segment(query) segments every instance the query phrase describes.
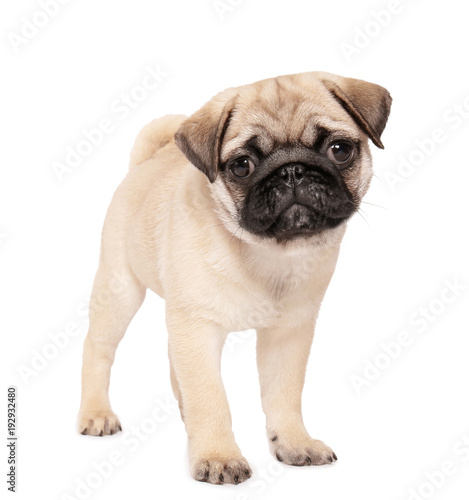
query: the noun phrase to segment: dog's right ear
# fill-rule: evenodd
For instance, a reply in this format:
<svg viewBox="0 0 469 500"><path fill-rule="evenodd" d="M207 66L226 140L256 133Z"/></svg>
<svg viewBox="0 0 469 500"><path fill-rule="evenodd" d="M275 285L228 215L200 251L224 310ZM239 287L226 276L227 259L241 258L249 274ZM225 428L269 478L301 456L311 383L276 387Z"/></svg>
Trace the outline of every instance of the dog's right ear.
<svg viewBox="0 0 469 500"><path fill-rule="evenodd" d="M199 110L183 122L180 126L175 135L175 142L179 148L189 160L194 165L204 173L212 183L215 181L218 172L220 159L220 151L224 134L228 126L231 114L232 114L237 93L236 89L229 89L220 93L208 102Z"/></svg>

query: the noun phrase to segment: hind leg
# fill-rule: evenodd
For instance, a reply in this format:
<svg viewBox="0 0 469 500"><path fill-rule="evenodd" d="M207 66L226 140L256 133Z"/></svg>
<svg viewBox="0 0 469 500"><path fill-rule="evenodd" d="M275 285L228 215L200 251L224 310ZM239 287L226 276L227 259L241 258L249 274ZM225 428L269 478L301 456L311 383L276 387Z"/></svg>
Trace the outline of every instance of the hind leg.
<svg viewBox="0 0 469 500"><path fill-rule="evenodd" d="M90 327L84 343L82 378L82 390L81 405L79 415L79 431L83 434L98 436L113 434L122 429L117 417L111 409L108 393L111 369L117 347L125 332L131 320L143 302L145 295L145 288L133 277L129 271L121 269L117 270L104 265L100 265L94 283L90 305Z"/></svg>

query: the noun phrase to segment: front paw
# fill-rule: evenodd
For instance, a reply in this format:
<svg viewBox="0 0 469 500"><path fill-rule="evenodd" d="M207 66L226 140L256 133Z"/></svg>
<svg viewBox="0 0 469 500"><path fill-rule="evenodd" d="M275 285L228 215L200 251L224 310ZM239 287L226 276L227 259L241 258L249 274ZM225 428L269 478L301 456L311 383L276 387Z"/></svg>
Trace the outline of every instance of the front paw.
<svg viewBox="0 0 469 500"><path fill-rule="evenodd" d="M230 458L214 456L206 459L202 459L195 463L192 469L192 474L193 478L199 481L208 482L214 484L238 484L250 478L252 474L251 468L244 457Z"/></svg>
<svg viewBox="0 0 469 500"><path fill-rule="evenodd" d="M98 436L111 435L122 430L122 428L118 418L112 411L99 412L89 411L80 411L78 426L79 432L84 435Z"/></svg>
<svg viewBox="0 0 469 500"><path fill-rule="evenodd" d="M298 466L321 465L330 464L337 460L337 457L331 448L326 445L322 441L313 439L308 436L304 437L300 440L296 439L289 439L287 435L275 434L270 438L274 454L279 461L291 465Z"/></svg>
<svg viewBox="0 0 469 500"><path fill-rule="evenodd" d="M207 436L203 439L189 440L189 448L191 472L192 476L195 480L206 482L213 484L238 484L250 478L252 473L248 463L242 455L240 450L233 438L219 435L217 436ZM216 446L212 445L217 442Z"/></svg>

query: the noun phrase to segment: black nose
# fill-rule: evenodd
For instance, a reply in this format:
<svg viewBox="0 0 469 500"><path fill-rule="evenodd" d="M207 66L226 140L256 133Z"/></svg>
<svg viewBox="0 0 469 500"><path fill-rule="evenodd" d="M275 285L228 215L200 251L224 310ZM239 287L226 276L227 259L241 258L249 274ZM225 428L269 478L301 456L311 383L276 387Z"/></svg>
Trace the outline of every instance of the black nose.
<svg viewBox="0 0 469 500"><path fill-rule="evenodd" d="M303 181L305 172L305 167L301 164L296 163L283 166L278 170L278 175L289 187L294 188L300 184Z"/></svg>

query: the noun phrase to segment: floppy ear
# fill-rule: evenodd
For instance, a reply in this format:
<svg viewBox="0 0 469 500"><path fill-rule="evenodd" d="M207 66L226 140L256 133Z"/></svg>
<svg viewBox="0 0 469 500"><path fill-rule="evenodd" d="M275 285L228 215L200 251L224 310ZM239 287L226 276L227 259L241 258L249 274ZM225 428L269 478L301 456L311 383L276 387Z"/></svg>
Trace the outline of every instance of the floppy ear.
<svg viewBox="0 0 469 500"><path fill-rule="evenodd" d="M380 138L386 125L390 111L392 99L388 91L381 86L364 81L330 74L324 74L322 81L331 94L337 99L344 108L371 139L378 148L385 149Z"/></svg>
<svg viewBox="0 0 469 500"><path fill-rule="evenodd" d="M189 160L193 164L205 174L212 183L216 180L219 163L221 145L234 105L236 92L232 88L217 95L200 109L181 124L175 135L175 142L180 149Z"/></svg>

